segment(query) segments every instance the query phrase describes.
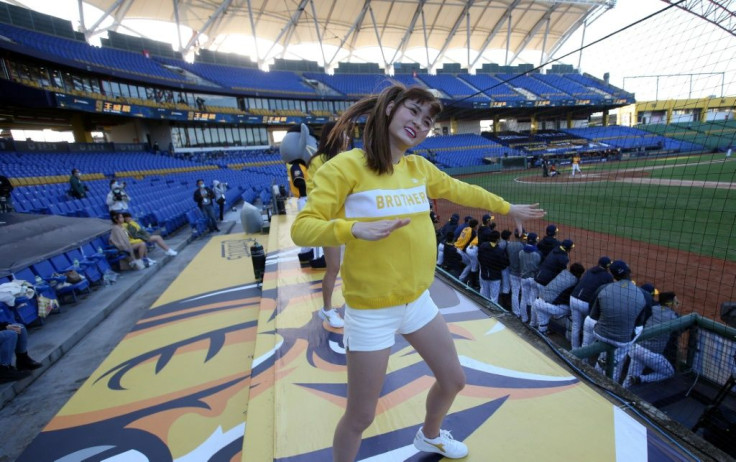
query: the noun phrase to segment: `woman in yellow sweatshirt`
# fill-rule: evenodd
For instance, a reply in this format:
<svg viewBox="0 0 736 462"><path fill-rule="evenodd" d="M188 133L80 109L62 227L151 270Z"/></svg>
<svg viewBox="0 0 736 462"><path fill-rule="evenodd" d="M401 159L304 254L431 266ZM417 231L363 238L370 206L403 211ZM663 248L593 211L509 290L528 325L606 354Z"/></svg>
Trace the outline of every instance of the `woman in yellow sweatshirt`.
<svg viewBox="0 0 736 462"><path fill-rule="evenodd" d="M510 216L521 230L523 220L541 218L545 214L537 205L513 205L478 186L473 186L450 177L419 155L404 156L405 152L425 139L442 107L440 102L425 89L395 85L350 107L337 122L330 136L337 138L348 135L359 118L366 116L362 149L355 149L341 153L322 166L313 178L314 188L305 207L297 217L291 229L292 241L301 246L346 246L342 269L343 293L346 302L344 340L347 358L348 393L346 411L337 426L333 441L333 457L336 462L353 461L358 453L363 433L373 421L396 331L402 334L426 362L437 378L427 395L425 421L413 440L417 449L452 458L466 457L467 445L453 439L449 432L441 429L441 424L457 394L465 386L465 377L449 330L428 292L434 277L436 252L434 227L429 217L429 199L444 198L464 206L475 207Z"/></svg>

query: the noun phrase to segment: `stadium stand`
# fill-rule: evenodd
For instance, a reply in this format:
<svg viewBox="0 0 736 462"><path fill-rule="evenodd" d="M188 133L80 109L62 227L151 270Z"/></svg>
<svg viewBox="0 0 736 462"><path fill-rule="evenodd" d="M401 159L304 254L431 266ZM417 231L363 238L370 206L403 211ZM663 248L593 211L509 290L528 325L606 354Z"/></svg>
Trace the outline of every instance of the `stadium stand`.
<svg viewBox="0 0 736 462"><path fill-rule="evenodd" d="M618 148L625 152L639 150L662 150L682 152L695 151L703 150L702 146L694 143L683 141L674 140L635 128L616 126L609 126L607 127L593 127L562 130L567 133L593 141Z"/></svg>
<svg viewBox="0 0 736 462"><path fill-rule="evenodd" d="M108 71L112 71L133 77L142 77L170 83L186 81L183 77L164 68L154 61L147 58L141 54L112 49L104 49L91 46L85 42L57 37L4 24L0 24L0 35L26 48L51 56L70 61L83 68L90 66L95 66Z"/></svg>
<svg viewBox="0 0 736 462"><path fill-rule="evenodd" d="M675 139L695 144L701 145L707 148L724 151L733 146L736 146L736 121L733 120L727 121L703 122L675 123L669 124L653 124L647 125L641 124L636 127L639 129L671 139Z"/></svg>
<svg viewBox="0 0 736 462"><path fill-rule="evenodd" d="M526 101L526 97L516 92L507 84L492 75L486 74L478 73L474 75L466 74L459 74L458 77L466 81L476 88L481 90L495 101L497 100L510 101Z"/></svg>
<svg viewBox="0 0 736 462"><path fill-rule="evenodd" d="M417 77L424 82L426 86L440 91L447 95L454 100L465 100L469 102L488 102L489 98L478 89L472 86L467 82L461 80L452 75L446 74L431 75L427 74L422 74Z"/></svg>
<svg viewBox="0 0 736 462"><path fill-rule="evenodd" d="M569 95L556 88L545 83L530 76L526 75L499 74L497 77L507 82L508 85L514 88L519 87L524 89L535 95L540 99L544 99L552 101L562 101L572 99L571 95Z"/></svg>
<svg viewBox="0 0 736 462"><path fill-rule="evenodd" d="M392 84L388 76L377 74L339 74L329 75L322 73L304 73L305 78L311 79L319 81L338 92L346 96L358 98L379 92Z"/></svg>

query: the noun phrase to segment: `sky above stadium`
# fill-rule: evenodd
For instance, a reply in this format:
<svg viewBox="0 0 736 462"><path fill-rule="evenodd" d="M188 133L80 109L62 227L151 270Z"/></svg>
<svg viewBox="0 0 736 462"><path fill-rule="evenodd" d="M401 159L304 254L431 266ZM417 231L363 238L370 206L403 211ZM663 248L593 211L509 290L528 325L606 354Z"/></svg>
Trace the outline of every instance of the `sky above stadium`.
<svg viewBox="0 0 736 462"><path fill-rule="evenodd" d="M562 58L559 62L573 65L599 78L609 72L611 83L635 93L638 101L661 99L736 95L736 38L702 19L676 8L672 8L606 39L597 44L593 43L649 15L666 8L668 4L660 0L619 0L616 5L587 27L584 33L582 28L572 35L554 58ZM15 0L29 8L69 20L75 25L79 24L78 0ZM127 26L146 37L174 44L178 42L175 24L131 19ZM538 51L529 51L521 54L515 65L522 62L540 65L542 57ZM102 11L85 4L84 17L88 26L96 22ZM247 52L252 48L241 44L229 44L221 41L218 48L223 51ZM467 50L456 50L446 57L466 65ZM382 62L377 46L375 60L370 56L371 50L363 50L361 58L374 62ZM304 46L300 44L299 53L286 58L299 59L303 56L321 56L318 52L310 54L304 53ZM488 54L497 62L502 63L505 55L503 49ZM581 54L576 51L583 45L587 45ZM423 65L421 54L415 59ZM185 36L192 32L188 30L181 33Z"/></svg>

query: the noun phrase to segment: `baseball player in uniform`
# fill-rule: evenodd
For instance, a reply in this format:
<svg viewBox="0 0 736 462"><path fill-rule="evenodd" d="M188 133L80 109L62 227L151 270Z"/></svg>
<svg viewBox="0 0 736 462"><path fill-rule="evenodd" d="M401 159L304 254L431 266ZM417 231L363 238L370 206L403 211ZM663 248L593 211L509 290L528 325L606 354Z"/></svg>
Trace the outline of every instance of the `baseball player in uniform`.
<svg viewBox="0 0 736 462"><path fill-rule="evenodd" d="M572 171L571 173L574 178L576 172L581 174L582 177L582 173L580 167L580 159L581 161L579 154L574 154L572 160Z"/></svg>

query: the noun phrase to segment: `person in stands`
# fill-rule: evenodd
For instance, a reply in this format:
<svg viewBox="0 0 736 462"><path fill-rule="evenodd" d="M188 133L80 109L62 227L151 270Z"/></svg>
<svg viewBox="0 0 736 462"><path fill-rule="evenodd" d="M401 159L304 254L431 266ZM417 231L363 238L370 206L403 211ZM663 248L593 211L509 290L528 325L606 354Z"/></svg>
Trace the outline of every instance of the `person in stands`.
<svg viewBox="0 0 736 462"><path fill-rule="evenodd" d="M126 212L123 212L125 227L132 244L134 240L141 240L147 243L151 242L155 244L163 250L168 255L175 256L179 253L170 248L165 242L162 236L158 235L152 235L137 223L130 213Z"/></svg>

